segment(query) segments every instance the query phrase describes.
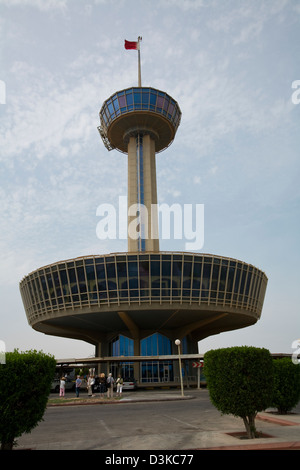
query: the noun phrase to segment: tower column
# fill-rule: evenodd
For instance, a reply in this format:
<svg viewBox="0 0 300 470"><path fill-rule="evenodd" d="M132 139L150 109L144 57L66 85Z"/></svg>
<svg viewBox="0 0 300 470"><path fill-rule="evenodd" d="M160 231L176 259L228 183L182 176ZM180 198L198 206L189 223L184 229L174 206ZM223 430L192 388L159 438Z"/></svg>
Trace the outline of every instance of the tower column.
<svg viewBox="0 0 300 470"><path fill-rule="evenodd" d="M137 158L136 145L136 137L130 137L128 145L128 232L137 216L131 215L131 208L136 207L137 203L137 166L136 162ZM131 236L129 236L133 234L128 233L128 252L138 252L138 239Z"/></svg>
<svg viewBox="0 0 300 470"><path fill-rule="evenodd" d="M143 136L143 154L144 162L143 160L144 172L144 203L147 209L148 221L148 240L146 241L147 251L159 251L158 224L157 201L156 171L155 150L155 141L148 135Z"/></svg>
<svg viewBox="0 0 300 470"><path fill-rule="evenodd" d="M139 135L130 137L128 145L128 251L132 252L143 251L159 251L158 226L157 201L156 173L155 154L155 141L148 135L137 134Z"/></svg>

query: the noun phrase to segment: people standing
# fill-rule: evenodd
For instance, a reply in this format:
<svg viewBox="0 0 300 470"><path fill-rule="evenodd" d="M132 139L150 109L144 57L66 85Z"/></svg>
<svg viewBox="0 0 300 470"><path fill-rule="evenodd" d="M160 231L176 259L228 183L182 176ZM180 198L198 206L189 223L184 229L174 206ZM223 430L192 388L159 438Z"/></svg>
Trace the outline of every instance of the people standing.
<svg viewBox="0 0 300 470"><path fill-rule="evenodd" d="M113 398L113 386L115 381L110 372L107 379L107 398Z"/></svg>
<svg viewBox="0 0 300 470"><path fill-rule="evenodd" d="M118 377L116 381L117 387L117 396L121 397L122 395L123 379L120 374L119 376L118 374Z"/></svg>
<svg viewBox="0 0 300 470"><path fill-rule="evenodd" d="M77 375L76 382L75 380L75 385L76 397L78 398L79 396L80 388L82 384L82 379L81 381L80 375Z"/></svg>
<svg viewBox="0 0 300 470"><path fill-rule="evenodd" d="M60 391L59 395L60 397L64 397L65 395L65 377L62 377L60 380Z"/></svg>
<svg viewBox="0 0 300 470"><path fill-rule="evenodd" d="M104 373L101 373L100 376L100 397L102 398L104 397L104 393L107 391L106 382L106 378Z"/></svg>
<svg viewBox="0 0 300 470"><path fill-rule="evenodd" d="M88 379L87 385L88 391L88 396L92 397L94 396L93 393L93 386L95 382L95 380L93 376L89 376Z"/></svg>

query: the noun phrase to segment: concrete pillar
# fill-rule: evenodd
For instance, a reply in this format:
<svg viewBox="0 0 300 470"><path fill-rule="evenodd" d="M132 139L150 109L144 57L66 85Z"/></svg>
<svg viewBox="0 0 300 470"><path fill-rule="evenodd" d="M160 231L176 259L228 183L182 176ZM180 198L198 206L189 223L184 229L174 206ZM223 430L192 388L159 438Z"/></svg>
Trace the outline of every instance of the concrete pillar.
<svg viewBox="0 0 300 470"><path fill-rule="evenodd" d="M129 229L128 238L128 252L135 252L142 251L139 246L138 237L129 236L137 234L131 230L137 226L137 217L136 212L138 207L138 203L142 202L146 210L144 214L144 224L145 236L144 251L159 251L158 224L157 201L156 171L155 152L155 142L149 135L139 136L141 144L141 151L139 157L143 161L138 169L138 162L137 137L130 137L128 145L128 210L133 212L128 213L128 225ZM139 200L141 190L143 192L142 197L142 201ZM137 231L141 231L140 226Z"/></svg>
<svg viewBox="0 0 300 470"><path fill-rule="evenodd" d="M128 211L132 206L137 204L137 163L136 140L135 136L130 138L128 145ZM138 252L138 240L131 238L128 233L128 252ZM136 216L132 216L128 215L128 228L130 224L136 219Z"/></svg>
<svg viewBox="0 0 300 470"><path fill-rule="evenodd" d="M140 383L140 362L134 362L133 369L134 367L134 378L138 381L136 382ZM134 338L134 356L140 356L140 338Z"/></svg>

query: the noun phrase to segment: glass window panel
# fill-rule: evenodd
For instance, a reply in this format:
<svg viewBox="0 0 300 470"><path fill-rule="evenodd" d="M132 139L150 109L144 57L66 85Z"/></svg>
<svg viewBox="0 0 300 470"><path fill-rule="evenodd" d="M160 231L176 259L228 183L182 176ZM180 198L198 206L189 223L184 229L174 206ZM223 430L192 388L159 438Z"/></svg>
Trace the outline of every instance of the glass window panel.
<svg viewBox="0 0 300 470"><path fill-rule="evenodd" d="M186 262L185 260L183 267L183 276L186 277L191 277L192 269L192 263L190 262Z"/></svg>
<svg viewBox="0 0 300 470"><path fill-rule="evenodd" d="M245 286L246 277L247 273L244 269L242 272L242 277L240 289L240 293L243 294Z"/></svg>
<svg viewBox="0 0 300 470"><path fill-rule="evenodd" d="M193 273L193 278L196 279L200 279L201 277L202 263L195 262L194 264Z"/></svg>
<svg viewBox="0 0 300 470"><path fill-rule="evenodd" d="M127 266L126 262L118 262L117 264L117 268L118 278L124 279L125 277L127 280Z"/></svg>
<svg viewBox="0 0 300 470"><path fill-rule="evenodd" d="M151 261L151 276L160 276L160 262L158 261Z"/></svg>
<svg viewBox="0 0 300 470"><path fill-rule="evenodd" d="M117 110L119 109L119 103L117 97L113 100L114 109Z"/></svg>
<svg viewBox="0 0 300 470"><path fill-rule="evenodd" d="M128 108L130 107L131 110L133 106L133 95L131 91L131 94L126 94L126 99Z"/></svg>
<svg viewBox="0 0 300 470"><path fill-rule="evenodd" d="M99 264L97 265L96 266L96 272L98 280L102 279L101 280L105 279L105 271L104 266L103 264Z"/></svg>
<svg viewBox="0 0 300 470"><path fill-rule="evenodd" d="M250 285L251 281L252 275L251 273L248 273L247 281L246 286L245 295L247 295L248 297Z"/></svg>
<svg viewBox="0 0 300 470"><path fill-rule="evenodd" d="M162 264L162 276L170 276L171 274L171 262L169 261L163 261Z"/></svg>
<svg viewBox="0 0 300 470"><path fill-rule="evenodd" d="M235 269L232 267L230 267L229 270L227 284L227 290L228 292L232 292L233 284Z"/></svg>
<svg viewBox="0 0 300 470"><path fill-rule="evenodd" d="M49 290L50 296L53 297L54 297L54 291L52 278L50 273L48 274L47 275L47 282Z"/></svg>
<svg viewBox="0 0 300 470"><path fill-rule="evenodd" d="M113 106L112 103L109 103L108 106L109 113L111 116L114 112Z"/></svg>
<svg viewBox="0 0 300 470"><path fill-rule="evenodd" d="M227 272L227 267L222 265L221 270L220 279L219 290L221 291L225 291L226 280Z"/></svg>
<svg viewBox="0 0 300 470"><path fill-rule="evenodd" d="M48 299L48 294L46 280L44 276L45 275L41 275L41 277L40 277L43 293L45 299Z"/></svg>
<svg viewBox="0 0 300 470"><path fill-rule="evenodd" d="M236 275L234 288L234 292L237 293L239 288L239 284L241 273L240 269L237 269L236 271Z"/></svg>
<svg viewBox="0 0 300 470"><path fill-rule="evenodd" d="M93 280L95 279L95 275L94 266L92 265L90 266L86 266L86 268L85 268L87 280Z"/></svg>
<svg viewBox="0 0 300 470"><path fill-rule="evenodd" d="M107 273L107 278L111 279L114 278L115 280L116 274L115 266L114 262L112 263L107 263L106 267Z"/></svg>
<svg viewBox="0 0 300 470"><path fill-rule="evenodd" d="M68 280L66 270L61 270L60 273L61 282L62 286L63 292L66 293L69 291L68 284Z"/></svg>
<svg viewBox="0 0 300 470"><path fill-rule="evenodd" d="M137 104L141 104L141 93L139 92L134 92L134 102L135 106Z"/></svg>
<svg viewBox="0 0 300 470"><path fill-rule="evenodd" d="M156 105L156 101L157 95L152 92L151 91L150 98L150 104L154 106Z"/></svg>
<svg viewBox="0 0 300 470"><path fill-rule="evenodd" d="M173 276L177 277L181 277L182 269L182 261L173 261Z"/></svg>
<svg viewBox="0 0 300 470"><path fill-rule="evenodd" d="M77 271L78 279L79 284L80 292L86 292L86 284L84 272L84 268L82 267L77 267Z"/></svg>
<svg viewBox="0 0 300 470"><path fill-rule="evenodd" d="M211 272L211 264L209 264L205 263L203 267L203 278L202 280L203 288L208 289L209 287L210 278Z"/></svg>
<svg viewBox="0 0 300 470"><path fill-rule="evenodd" d="M163 107L164 99L163 97L159 96L157 98L157 107L161 108Z"/></svg>
<svg viewBox="0 0 300 470"><path fill-rule="evenodd" d="M133 262L129 262L128 265L128 274L129 278L132 277L138 277L138 265L137 261Z"/></svg>
<svg viewBox="0 0 300 470"><path fill-rule="evenodd" d="M143 90L142 97L142 103L148 105L149 101L149 92L145 93Z"/></svg>
<svg viewBox="0 0 300 470"><path fill-rule="evenodd" d="M120 107L126 106L126 101L125 94L123 93L118 93L118 96Z"/></svg>
<svg viewBox="0 0 300 470"><path fill-rule="evenodd" d="M170 115L172 115L174 111L174 105L172 104L169 105L169 110L168 111Z"/></svg>

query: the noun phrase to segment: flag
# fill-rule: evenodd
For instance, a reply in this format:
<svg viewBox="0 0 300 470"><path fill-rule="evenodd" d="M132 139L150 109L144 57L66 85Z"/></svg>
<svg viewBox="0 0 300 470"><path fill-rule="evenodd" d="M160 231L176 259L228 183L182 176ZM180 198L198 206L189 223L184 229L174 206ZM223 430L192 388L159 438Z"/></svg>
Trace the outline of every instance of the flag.
<svg viewBox="0 0 300 470"><path fill-rule="evenodd" d="M131 49L138 50L140 49L139 42L140 41L135 42L137 41L128 41L126 39L124 45L125 49Z"/></svg>

